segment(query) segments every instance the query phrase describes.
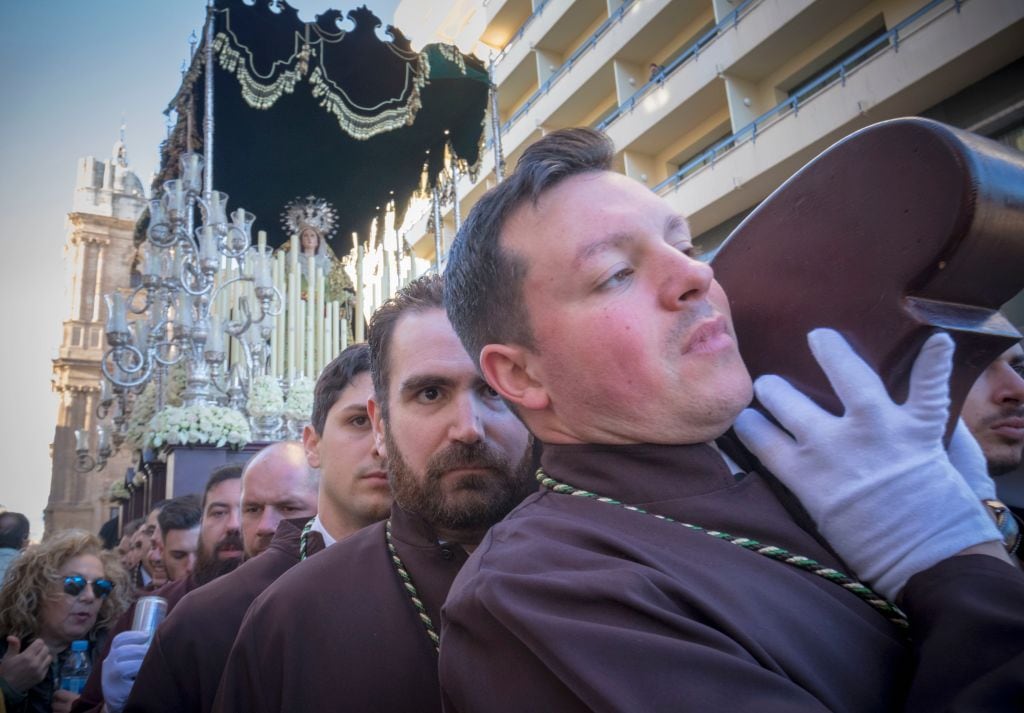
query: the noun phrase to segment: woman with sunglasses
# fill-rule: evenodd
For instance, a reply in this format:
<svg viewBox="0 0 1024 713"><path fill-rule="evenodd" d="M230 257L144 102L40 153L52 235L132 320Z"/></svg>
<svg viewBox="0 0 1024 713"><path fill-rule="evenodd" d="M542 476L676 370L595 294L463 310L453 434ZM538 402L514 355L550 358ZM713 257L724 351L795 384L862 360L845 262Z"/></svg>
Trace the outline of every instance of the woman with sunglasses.
<svg viewBox="0 0 1024 713"><path fill-rule="evenodd" d="M11 566L0 590L0 682L7 713L61 713L69 710L77 695L59 689L59 670L74 640L90 641L90 657L98 651L104 632L130 604L132 592L128 576L114 553L103 550L98 537L81 530L67 530L54 535L41 544L30 548Z"/></svg>

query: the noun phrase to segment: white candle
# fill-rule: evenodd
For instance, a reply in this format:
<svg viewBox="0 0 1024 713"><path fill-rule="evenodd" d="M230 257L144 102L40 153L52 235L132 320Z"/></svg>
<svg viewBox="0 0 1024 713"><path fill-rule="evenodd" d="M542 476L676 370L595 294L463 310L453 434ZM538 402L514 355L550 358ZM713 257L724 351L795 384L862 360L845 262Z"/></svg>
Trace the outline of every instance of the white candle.
<svg viewBox="0 0 1024 713"><path fill-rule="evenodd" d="M341 328L342 326L339 320L339 305L336 301L332 303L332 337L331 356L332 360L339 355L338 345L340 341Z"/></svg>
<svg viewBox="0 0 1024 713"><path fill-rule="evenodd" d="M232 355L234 344L234 340L230 335L225 333L225 344L224 348L227 367L229 370L233 361L232 359ZM229 319L225 321L232 321L236 319L237 315L237 308L231 307L229 314Z"/></svg>
<svg viewBox="0 0 1024 713"><path fill-rule="evenodd" d="M116 332L123 332L127 331L126 305L123 295L118 292L113 292L105 296L108 312L108 317L105 330L109 333Z"/></svg>
<svg viewBox="0 0 1024 713"><path fill-rule="evenodd" d="M289 281L288 290L287 335L287 367L289 380L294 379L297 373L296 366L297 345L296 340L296 321L298 313L296 303L296 293L297 287L293 276Z"/></svg>
<svg viewBox="0 0 1024 713"><path fill-rule="evenodd" d="M147 350L149 341L148 328L146 321L141 319L133 322L132 327L134 334L134 343L137 349L144 354Z"/></svg>
<svg viewBox="0 0 1024 713"><path fill-rule="evenodd" d="M324 325L324 367L334 361L334 331L339 328L334 321L334 302L330 302L327 306L327 321Z"/></svg>
<svg viewBox="0 0 1024 713"><path fill-rule="evenodd" d="M279 375L279 369L277 348L278 338L278 333L276 328L271 330L269 347L270 351L270 361L269 372L271 376L278 377Z"/></svg>
<svg viewBox="0 0 1024 713"><path fill-rule="evenodd" d="M322 310L317 321L320 323L320 342L319 352L320 356L319 371L322 371L330 359L330 332L331 326L329 309L326 309L327 314Z"/></svg>
<svg viewBox="0 0 1024 713"><path fill-rule="evenodd" d="M294 274L299 272L299 266L300 244L298 235L292 235L290 242L290 251L289 256L291 265L290 272Z"/></svg>
<svg viewBox="0 0 1024 713"><path fill-rule="evenodd" d="M279 377L284 375L285 361L286 329L286 312L288 304L287 297L287 291L283 273L283 254L279 252L274 255L274 283L281 297L280 312L275 318L275 324L277 360L278 371L274 375Z"/></svg>
<svg viewBox="0 0 1024 713"><path fill-rule="evenodd" d="M271 261L264 253L258 252L254 257L256 258L254 268L255 287L262 288L273 287L273 281L271 269Z"/></svg>
<svg viewBox="0 0 1024 713"><path fill-rule="evenodd" d="M257 234L257 245L259 254L263 255L265 253L267 241L267 236L266 231L260 230Z"/></svg>
<svg viewBox="0 0 1024 713"><path fill-rule="evenodd" d="M216 235L212 227L208 226L204 226L200 228L200 257L203 259L212 259L216 258L218 253Z"/></svg>
<svg viewBox="0 0 1024 713"><path fill-rule="evenodd" d="M306 342L305 320L306 318L306 302L300 299L297 317L297 343L296 366L296 373L300 375L307 375L305 368L305 355L307 347Z"/></svg>
<svg viewBox="0 0 1024 713"><path fill-rule="evenodd" d="M224 346L223 334L221 326L221 319L215 316L210 318L209 323L209 333L204 351L211 352L224 352Z"/></svg>
<svg viewBox="0 0 1024 713"><path fill-rule="evenodd" d="M325 287L325 277L322 271L316 270L316 281L317 285L315 307L316 323L317 335L316 333L317 345L317 374L320 373L327 362L327 351L324 338L325 330L325 309L324 311L325 297L324 293Z"/></svg>
<svg viewBox="0 0 1024 713"><path fill-rule="evenodd" d="M160 263L157 251L149 242L145 242L142 247L143 254L142 269L142 274L148 276L159 275L160 270L159 265Z"/></svg>
<svg viewBox="0 0 1024 713"><path fill-rule="evenodd" d="M109 431L105 426L99 425L96 430L97 432L97 451L101 453L104 451L109 449Z"/></svg>
<svg viewBox="0 0 1024 713"><path fill-rule="evenodd" d="M315 369L315 354L316 350L315 329L315 303L308 299L304 304L305 308L306 328L305 344L304 348L305 354L305 375L311 379L315 379L317 375ZM310 280L312 292L312 284L315 284L315 278Z"/></svg>
<svg viewBox="0 0 1024 713"><path fill-rule="evenodd" d="M364 255L364 249L361 244L357 246L356 271L356 289L355 312L354 319L355 339L356 343L364 341L363 316L363 301L364 281L363 277Z"/></svg>
<svg viewBox="0 0 1024 713"><path fill-rule="evenodd" d="M175 321L180 325L187 330L191 329L193 325L193 321L192 298L186 293L179 293L177 297L175 316Z"/></svg>
<svg viewBox="0 0 1024 713"><path fill-rule="evenodd" d="M101 403L108 403L113 400L113 392L111 382L101 376L100 383L99 399Z"/></svg>

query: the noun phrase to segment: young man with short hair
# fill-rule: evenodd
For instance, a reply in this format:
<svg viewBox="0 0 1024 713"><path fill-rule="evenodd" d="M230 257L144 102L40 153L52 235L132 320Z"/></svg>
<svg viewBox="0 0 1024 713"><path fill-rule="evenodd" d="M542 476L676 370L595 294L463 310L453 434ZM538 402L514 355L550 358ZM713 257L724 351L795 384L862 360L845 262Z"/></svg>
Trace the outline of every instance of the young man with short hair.
<svg viewBox="0 0 1024 713"><path fill-rule="evenodd" d="M313 436L307 432L305 445L293 441L270 445L247 465L242 488L242 536L251 558L236 571L209 584L184 599L158 633L140 671L126 711L209 711L229 652L245 612L254 599L289 568L323 549L330 539L340 539L384 515L389 498L381 489L382 459L372 439L365 411L370 390L367 346L354 344L324 369L315 388ZM274 529L275 535L268 543L265 536Z"/></svg>
<svg viewBox="0 0 1024 713"><path fill-rule="evenodd" d="M446 712L686 710L775 711L1018 710L1022 685L1024 576L1011 565L993 524L943 449L953 344L947 334L930 337L916 360L906 403L893 403L878 378L835 331L820 329L808 335L812 350L847 408L841 418L824 412L779 377L760 377L756 394L787 431L748 410L752 384L737 347L728 300L709 265L695 259L688 224L668 203L634 180L610 170L613 148L607 137L588 129L554 131L526 149L513 174L481 198L465 221L448 257L445 302L453 325L489 382L515 409L543 446L541 490L490 531L453 584L445 609L440 669ZM805 529L757 467L740 468L721 454L733 425L750 449L799 499L821 534Z"/></svg>

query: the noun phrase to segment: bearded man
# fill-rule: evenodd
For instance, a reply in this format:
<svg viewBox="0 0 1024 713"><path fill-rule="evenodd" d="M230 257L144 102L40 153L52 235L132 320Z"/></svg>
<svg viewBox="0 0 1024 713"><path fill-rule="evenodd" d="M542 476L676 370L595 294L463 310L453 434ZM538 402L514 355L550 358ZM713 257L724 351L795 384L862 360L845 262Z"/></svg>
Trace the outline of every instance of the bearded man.
<svg viewBox="0 0 1024 713"><path fill-rule="evenodd" d="M530 474L530 443L526 430L479 374L459 342L442 308L441 278L427 276L405 287L373 315L369 335L374 393L367 406L378 447L387 455L394 502L388 521L370 526L289 571L255 602L245 618L222 680L215 710L252 712L344 709L400 713L441 709L437 677L437 633L440 608L454 576L484 533L534 488Z"/></svg>

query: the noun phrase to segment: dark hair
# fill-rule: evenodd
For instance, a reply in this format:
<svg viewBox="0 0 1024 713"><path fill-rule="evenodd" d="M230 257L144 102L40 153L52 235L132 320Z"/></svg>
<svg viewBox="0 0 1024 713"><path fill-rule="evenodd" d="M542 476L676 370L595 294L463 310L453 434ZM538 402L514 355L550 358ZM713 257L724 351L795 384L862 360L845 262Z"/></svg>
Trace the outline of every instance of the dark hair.
<svg viewBox="0 0 1024 713"><path fill-rule="evenodd" d="M445 272L444 302L449 319L470 356L478 366L481 347L491 343L514 343L533 349L534 339L522 291L527 265L521 257L502 249L500 240L506 221L515 210L527 201L536 204L542 194L567 178L584 173L609 170L614 147L605 134L586 128L574 128L552 132L527 148L517 164L515 171L501 183L487 192L472 208L452 245Z"/></svg>
<svg viewBox="0 0 1024 713"><path fill-rule="evenodd" d="M342 393L358 375L370 370L369 346L364 343L357 343L348 347L324 368L315 385L313 407L311 424L318 435L322 436L328 413Z"/></svg>
<svg viewBox="0 0 1024 713"><path fill-rule="evenodd" d="M239 463L229 463L216 468L211 474L204 489L201 510L205 512L208 494L216 486L225 481L235 479L240 479L242 475L243 464Z"/></svg>
<svg viewBox="0 0 1024 713"><path fill-rule="evenodd" d="M163 508L157 518L161 533L165 536L170 530L188 530L199 526L202 513L201 503L198 494L187 494L169 500Z"/></svg>
<svg viewBox="0 0 1024 713"><path fill-rule="evenodd" d="M0 547L16 549L20 549L24 546L29 535L30 529L29 519L22 513L8 511L0 514Z"/></svg>
<svg viewBox="0 0 1024 713"><path fill-rule="evenodd" d="M368 336L371 369L376 401L380 405L383 419L388 419L387 399L390 381L390 366L389 359L391 342L395 326L401 317L408 312L421 312L433 309L443 309L443 279L434 273L416 279L397 292L395 296L384 303L371 317Z"/></svg>
<svg viewBox="0 0 1024 713"><path fill-rule="evenodd" d="M144 518L136 518L128 522L124 527L122 531L122 537L130 537L140 528L144 521Z"/></svg>

